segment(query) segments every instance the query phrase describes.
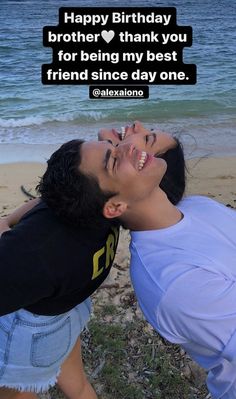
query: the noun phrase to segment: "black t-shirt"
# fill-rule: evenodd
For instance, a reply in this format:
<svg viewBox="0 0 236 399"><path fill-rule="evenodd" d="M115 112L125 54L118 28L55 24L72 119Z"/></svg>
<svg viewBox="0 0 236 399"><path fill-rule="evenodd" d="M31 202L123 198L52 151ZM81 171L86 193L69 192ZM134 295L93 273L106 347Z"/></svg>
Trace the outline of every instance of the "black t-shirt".
<svg viewBox="0 0 236 399"><path fill-rule="evenodd" d="M20 308L24 308L33 313L47 315L55 315L64 313L83 301L96 290L108 275L115 255L119 236L119 228L115 226L104 225L104 227L97 229L82 229L69 226L60 221L48 207L45 203L41 202L24 216L20 222L11 230L4 233L0 240L0 316L14 311Z"/></svg>

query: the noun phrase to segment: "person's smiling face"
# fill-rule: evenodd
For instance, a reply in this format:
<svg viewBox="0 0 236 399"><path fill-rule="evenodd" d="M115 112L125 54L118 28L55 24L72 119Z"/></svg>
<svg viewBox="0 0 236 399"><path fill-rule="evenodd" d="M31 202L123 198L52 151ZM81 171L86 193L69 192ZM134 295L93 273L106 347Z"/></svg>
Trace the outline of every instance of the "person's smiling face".
<svg viewBox="0 0 236 399"><path fill-rule="evenodd" d="M128 202L141 200L147 197L159 184L166 170L167 165L163 159L157 158L147 153L136 148L133 144L127 143L122 143L116 147L107 141L96 142L92 141L83 143L81 147L81 163L79 169L82 173L96 177L100 187L104 191L108 191L117 193L117 197Z"/></svg>
<svg viewBox="0 0 236 399"><path fill-rule="evenodd" d="M176 140L168 133L163 132L159 131L151 131L147 129L143 126L141 122L137 121L131 126L127 126L120 132L114 129L100 129L98 136L98 140L109 140L115 145L123 143L132 144L138 149L145 151L150 154L158 156L164 153L170 149L175 148L176 144Z"/></svg>

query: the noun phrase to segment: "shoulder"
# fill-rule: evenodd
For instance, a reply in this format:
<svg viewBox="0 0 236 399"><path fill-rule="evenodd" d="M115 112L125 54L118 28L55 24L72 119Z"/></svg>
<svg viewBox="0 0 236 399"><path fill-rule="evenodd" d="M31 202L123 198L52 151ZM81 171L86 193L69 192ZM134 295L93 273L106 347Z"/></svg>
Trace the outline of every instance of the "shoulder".
<svg viewBox="0 0 236 399"><path fill-rule="evenodd" d="M40 201L40 202L24 215L18 224L20 226L28 225L38 223L42 223L45 225L49 225L47 226L58 224L59 222L58 218L55 216L53 210L49 208L45 202L44 201Z"/></svg>
<svg viewBox="0 0 236 399"><path fill-rule="evenodd" d="M190 208L194 207L199 208L205 206L203 207L219 208L227 210L229 210L229 208L223 204L213 199L206 196L195 195L191 195L186 197L179 202L178 207L183 207L187 208L190 207Z"/></svg>
<svg viewBox="0 0 236 399"><path fill-rule="evenodd" d="M235 209L232 209L221 203L210 198L202 196L189 196L182 200L177 206L183 213L189 214L193 217L202 217L204 212L204 217L206 217L213 220L220 217L224 217L228 218L229 216L236 220L236 214Z"/></svg>
<svg viewBox="0 0 236 399"><path fill-rule="evenodd" d="M213 205L218 204L218 202L210 198L205 196L196 195L192 195L184 198L178 203L177 207L183 207L187 208L190 207L192 208L193 206L198 207L205 205Z"/></svg>

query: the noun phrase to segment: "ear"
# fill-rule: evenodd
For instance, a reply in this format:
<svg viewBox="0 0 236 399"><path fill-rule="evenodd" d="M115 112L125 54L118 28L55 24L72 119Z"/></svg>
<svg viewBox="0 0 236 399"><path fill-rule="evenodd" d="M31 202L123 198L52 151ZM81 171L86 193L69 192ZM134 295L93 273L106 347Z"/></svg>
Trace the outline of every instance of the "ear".
<svg viewBox="0 0 236 399"><path fill-rule="evenodd" d="M121 201L119 201L115 202L114 200L110 199L105 203L103 210L103 215L104 217L109 219L111 218L115 218L120 216L125 212L127 208L127 204L125 202Z"/></svg>

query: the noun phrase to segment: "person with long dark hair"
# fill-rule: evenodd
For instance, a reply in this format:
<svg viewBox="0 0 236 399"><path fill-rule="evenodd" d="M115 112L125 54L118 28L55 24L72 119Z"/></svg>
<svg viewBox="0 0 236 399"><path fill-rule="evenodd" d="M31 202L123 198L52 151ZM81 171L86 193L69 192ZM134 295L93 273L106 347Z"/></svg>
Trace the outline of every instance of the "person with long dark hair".
<svg viewBox="0 0 236 399"><path fill-rule="evenodd" d="M236 395L236 252L236 211L204 196L192 196L184 198L175 207L161 187L161 182L167 170L167 164L165 160L138 149L133 143L124 143L114 147L111 143L85 142L80 146L81 158L79 169L80 173L91 181L95 181L102 192L101 197L109 193L109 197L98 211L97 215L98 221L102 215L109 220L117 220L126 228L131 229L131 278L138 301L146 318L159 333L171 342L180 344L208 373L207 384L212 397L216 399L234 399ZM82 217L86 220L87 216L85 212Z"/></svg>

